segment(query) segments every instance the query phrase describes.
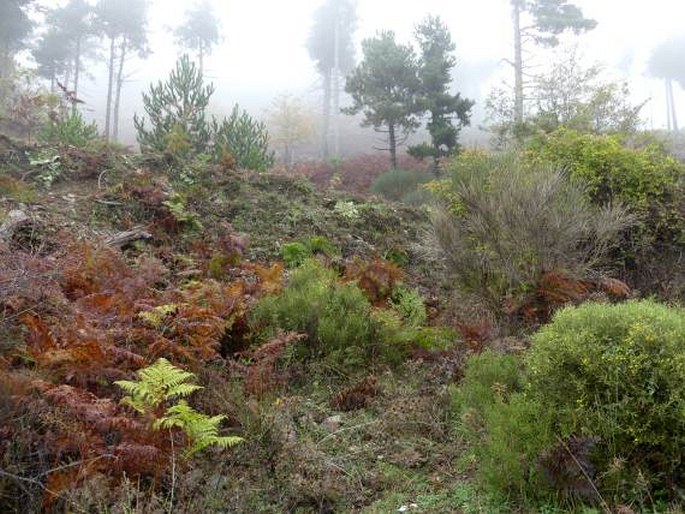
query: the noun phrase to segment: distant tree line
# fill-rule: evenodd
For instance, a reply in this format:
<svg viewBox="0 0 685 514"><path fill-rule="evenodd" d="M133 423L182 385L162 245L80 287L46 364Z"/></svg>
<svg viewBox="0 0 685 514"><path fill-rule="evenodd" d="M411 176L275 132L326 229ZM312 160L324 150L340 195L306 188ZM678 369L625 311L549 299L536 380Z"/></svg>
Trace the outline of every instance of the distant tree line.
<svg viewBox="0 0 685 514"><path fill-rule="evenodd" d="M74 112L82 101L80 88L82 75L90 71L95 60L104 58L108 70L104 133L106 140L117 140L119 135L119 123L122 88L132 73L127 70L132 57L147 58L151 53L148 38L149 1L145 0L99 0L94 4L81 0L70 0L65 5L48 9L40 8L35 0L4 0L0 4L0 80L7 81L15 69L14 58L17 53L28 48L35 63L38 76L49 81L51 93L58 92L67 98ZM172 31L179 49L196 53L202 71L204 58L221 39L219 24L208 0L204 0L190 6L186 12L182 24ZM41 16L30 17L32 9L42 15L42 22L31 21Z"/></svg>

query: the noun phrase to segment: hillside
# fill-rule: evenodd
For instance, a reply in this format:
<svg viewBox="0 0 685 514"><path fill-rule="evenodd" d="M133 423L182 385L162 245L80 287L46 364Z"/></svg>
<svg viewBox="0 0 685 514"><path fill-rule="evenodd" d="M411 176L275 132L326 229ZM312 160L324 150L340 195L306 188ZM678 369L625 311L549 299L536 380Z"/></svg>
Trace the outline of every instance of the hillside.
<svg viewBox="0 0 685 514"><path fill-rule="evenodd" d="M180 159L150 151L139 154L94 140L84 147L44 143L30 147L3 137L0 160L0 510L8 512L161 512L358 513L632 512L653 493L662 495L655 508L679 509L678 489L670 480L679 473L683 310L640 298L635 283L662 300L682 298L683 283L667 260L679 256L681 164L657 145L633 150L612 139L561 130L517 157L469 150L450 160L441 181L421 170L383 174L394 196L420 192L425 203L415 208L375 196L360 187L359 168L347 175L314 182L282 172L244 171L230 161L212 162L201 155ZM578 168L607 181L635 174L636 180L613 187L616 203L602 206L564 170L535 164L562 159L575 144L588 153L592 166ZM570 167L586 158L571 151ZM597 165L597 155L616 165Z"/></svg>
<svg viewBox="0 0 685 514"><path fill-rule="evenodd" d="M40 184L41 165L24 158L24 149L9 141L3 155L1 214L3 373L4 397L24 400L4 404L1 422L6 437L2 450L3 467L10 476L3 484L3 503L15 511L118 509L135 496L150 513L166 503L174 490L174 512L215 512L218 505L232 512L333 512L344 504L346 511L386 512L412 502L441 502L456 478L450 469L452 452L444 419L445 382L459 367L464 350L442 351L439 361L412 359L399 364L411 351L408 336L450 347L459 339L455 330L408 327L413 336L392 333L398 348L359 367L333 357L295 362L287 349L303 336L275 335L273 342L265 342L249 313L259 298L283 291L284 278L295 271L282 266L283 250L290 243L320 241L319 259L346 282L359 282L379 311L394 312L389 299L393 290L418 286L425 296L436 294L435 270L416 247L429 224L427 211L358 197L336 190L317 191L309 182L280 175L219 170L207 165L197 183L173 188L156 164L120 151L88 154L74 148L60 149L61 173L48 190ZM168 440L153 440L133 414L114 404L121 396L112 382L135 377L134 370L162 355L194 372L205 388L192 403L207 412L227 414L222 430L245 439L231 450L205 452L201 459L179 461L174 475L168 472ZM10 478L29 475L47 478L46 486ZM432 318L438 318L437 304L428 310Z"/></svg>

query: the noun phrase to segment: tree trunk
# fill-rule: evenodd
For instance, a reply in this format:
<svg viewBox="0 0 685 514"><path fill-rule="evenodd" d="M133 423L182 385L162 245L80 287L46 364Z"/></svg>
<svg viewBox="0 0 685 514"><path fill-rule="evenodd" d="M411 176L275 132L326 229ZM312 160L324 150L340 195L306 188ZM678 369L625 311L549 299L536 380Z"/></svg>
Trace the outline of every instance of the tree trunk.
<svg viewBox="0 0 685 514"><path fill-rule="evenodd" d="M330 120L332 89L332 69L327 69L324 75L324 81L323 118L323 122L321 138L321 148L323 160L327 161L330 157L329 142Z"/></svg>
<svg viewBox="0 0 685 514"><path fill-rule="evenodd" d="M388 127L388 146L390 154L390 163L393 170L397 168L397 157L396 153L397 149L397 142L395 129L395 125L391 123Z"/></svg>
<svg viewBox="0 0 685 514"><path fill-rule="evenodd" d="M80 69L81 47L81 36L78 36L76 40L75 54L74 59L74 85L73 83L74 98L78 100L79 76ZM74 101L72 104L72 115L75 115L77 108L77 102Z"/></svg>
<svg viewBox="0 0 685 514"><path fill-rule="evenodd" d="M514 129L517 133L519 128L523 123L524 109L523 86L523 64L522 45L521 22L521 5L520 0L512 0L512 12L514 35L514 64L515 80L514 103Z"/></svg>
<svg viewBox="0 0 685 514"><path fill-rule="evenodd" d="M289 143L284 144L284 161L285 167L288 172L292 171L293 162L293 158L292 149Z"/></svg>
<svg viewBox="0 0 685 514"><path fill-rule="evenodd" d="M114 76L115 43L115 37L110 37L110 48L108 76L108 85L106 105L105 124L105 140L110 141L111 116L112 106L112 99Z"/></svg>
<svg viewBox="0 0 685 514"><path fill-rule="evenodd" d="M669 79L664 79L665 91L666 106L667 122L667 131L672 131L671 114L671 99L669 87Z"/></svg>
<svg viewBox="0 0 685 514"><path fill-rule="evenodd" d="M201 75L204 76L204 52L203 43L204 42L200 41L199 46L199 70Z"/></svg>
<svg viewBox="0 0 685 514"><path fill-rule="evenodd" d="M119 112L121 95L121 91L124 81L123 72L127 49L127 42L126 38L122 38L121 47L120 46L119 65L116 80L116 92L113 117L113 129L112 134L114 142L118 141L119 123Z"/></svg>
<svg viewBox="0 0 685 514"><path fill-rule="evenodd" d="M340 153L339 134L339 119L340 109L339 105L340 95L340 69L339 65L340 49L340 36L339 3L337 4L338 12L336 12L334 32L334 59L333 82L333 128L334 150L334 155L337 159Z"/></svg>
<svg viewBox="0 0 685 514"><path fill-rule="evenodd" d="M672 79L668 78L667 81L667 103L669 107L669 114L668 112L669 120L669 128L671 127L676 133L679 130L675 106L673 88Z"/></svg>

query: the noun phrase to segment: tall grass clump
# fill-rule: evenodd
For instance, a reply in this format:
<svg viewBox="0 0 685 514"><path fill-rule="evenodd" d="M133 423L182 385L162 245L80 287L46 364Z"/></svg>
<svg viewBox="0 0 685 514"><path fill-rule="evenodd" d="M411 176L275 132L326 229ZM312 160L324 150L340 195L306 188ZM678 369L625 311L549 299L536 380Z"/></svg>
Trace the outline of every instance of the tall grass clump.
<svg viewBox="0 0 685 514"><path fill-rule="evenodd" d="M443 199L443 206L433 215L434 240L449 269L462 288L478 295L496 309L501 308L503 299L533 289L547 270L582 276L601 265L602 259L624 229L634 223L634 218L620 203L598 207L590 202L582 185L572 180L562 168L526 165L514 155L499 156L471 152L453 162L451 179L432 189Z"/></svg>

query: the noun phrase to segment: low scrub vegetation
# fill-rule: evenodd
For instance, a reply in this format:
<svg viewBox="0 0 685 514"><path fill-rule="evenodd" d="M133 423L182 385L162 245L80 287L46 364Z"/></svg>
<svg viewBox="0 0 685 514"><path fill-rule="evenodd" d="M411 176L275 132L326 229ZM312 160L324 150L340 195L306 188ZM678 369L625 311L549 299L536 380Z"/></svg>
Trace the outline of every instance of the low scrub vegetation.
<svg viewBox="0 0 685 514"><path fill-rule="evenodd" d="M222 123L153 108L150 128L139 119L142 155L105 143L79 115L65 116L39 130L39 144L28 148L0 137L0 411L0 510L10 512L299 512L622 512L680 512L682 501L683 324L683 310L660 301L684 298L676 264L682 251L681 164L649 139L579 134L562 128L527 142L518 152L505 154L469 149L440 162L445 174L435 177L410 158L398 157L404 170L387 171L386 163L367 156L292 169L312 179L267 172L266 133L237 109ZM198 72L182 61L172 80L199 88ZM158 106L171 85L153 87L147 103Z"/></svg>
<svg viewBox="0 0 685 514"><path fill-rule="evenodd" d="M532 337L532 345L522 364L513 356L484 353L468 360L463 382L453 393L457 429L476 444L479 474L482 484L489 493L503 497L515 496L525 503L560 497L570 506L579 500L606 508L608 504L636 505L643 509L656 500L666 503L678 494L677 477L682 474L681 452L683 387L680 378L685 357L679 338L685 318L684 312L649 300L615 305L591 303L562 310Z"/></svg>

